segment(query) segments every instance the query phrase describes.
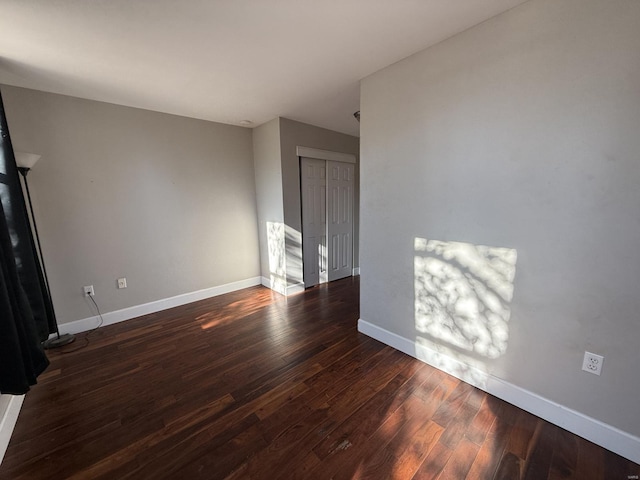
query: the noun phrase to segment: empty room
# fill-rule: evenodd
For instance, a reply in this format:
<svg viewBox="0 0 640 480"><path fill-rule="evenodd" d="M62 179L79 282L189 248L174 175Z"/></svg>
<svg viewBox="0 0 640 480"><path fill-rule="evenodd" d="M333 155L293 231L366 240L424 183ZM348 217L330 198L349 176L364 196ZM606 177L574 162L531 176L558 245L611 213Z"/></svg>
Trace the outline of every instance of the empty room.
<svg viewBox="0 0 640 480"><path fill-rule="evenodd" d="M640 0L355 0L312 2L293 0L204 0L137 2L119 0L0 0L0 479L504 479L640 479L640 254Z"/></svg>

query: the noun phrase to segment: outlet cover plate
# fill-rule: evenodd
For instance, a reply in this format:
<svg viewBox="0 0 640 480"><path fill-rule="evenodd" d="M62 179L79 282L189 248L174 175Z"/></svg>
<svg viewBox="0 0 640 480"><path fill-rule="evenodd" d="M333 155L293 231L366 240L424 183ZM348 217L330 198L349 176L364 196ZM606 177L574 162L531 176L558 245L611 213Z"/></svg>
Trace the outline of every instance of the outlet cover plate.
<svg viewBox="0 0 640 480"><path fill-rule="evenodd" d="M604 357L587 351L586 350L583 361L582 370L592 373L596 375L601 375L603 363L604 363Z"/></svg>

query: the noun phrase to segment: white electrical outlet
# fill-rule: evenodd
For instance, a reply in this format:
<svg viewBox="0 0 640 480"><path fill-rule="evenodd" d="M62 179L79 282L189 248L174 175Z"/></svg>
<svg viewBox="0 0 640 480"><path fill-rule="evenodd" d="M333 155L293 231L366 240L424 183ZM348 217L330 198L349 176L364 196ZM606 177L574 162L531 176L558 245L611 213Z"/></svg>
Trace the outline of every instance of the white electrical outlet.
<svg viewBox="0 0 640 480"><path fill-rule="evenodd" d="M590 352L586 351L584 355L582 370L592 373L596 375L600 375L601 373L604 360L604 357Z"/></svg>
<svg viewBox="0 0 640 480"><path fill-rule="evenodd" d="M84 286L83 289L85 296L94 296L95 294L93 285L88 285L90 286Z"/></svg>
<svg viewBox="0 0 640 480"><path fill-rule="evenodd" d="M117 287L118 289L122 289L127 288L127 283L126 278L122 277L124 278L118 278L117 281Z"/></svg>

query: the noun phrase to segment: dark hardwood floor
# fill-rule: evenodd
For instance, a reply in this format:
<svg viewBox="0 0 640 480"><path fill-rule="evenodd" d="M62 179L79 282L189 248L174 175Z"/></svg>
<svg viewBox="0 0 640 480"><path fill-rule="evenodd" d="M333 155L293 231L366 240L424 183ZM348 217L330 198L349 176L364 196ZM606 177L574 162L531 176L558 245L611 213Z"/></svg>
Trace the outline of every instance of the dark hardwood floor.
<svg viewBox="0 0 640 480"><path fill-rule="evenodd" d="M359 285L357 276L312 289L288 299L259 286L103 328L91 335L88 347L69 353L50 351L51 366L27 396L0 472L1 479L145 479L150 478L370 479L623 479L640 474L640 466L626 460L357 332ZM84 343L82 336L66 350L75 350Z"/></svg>

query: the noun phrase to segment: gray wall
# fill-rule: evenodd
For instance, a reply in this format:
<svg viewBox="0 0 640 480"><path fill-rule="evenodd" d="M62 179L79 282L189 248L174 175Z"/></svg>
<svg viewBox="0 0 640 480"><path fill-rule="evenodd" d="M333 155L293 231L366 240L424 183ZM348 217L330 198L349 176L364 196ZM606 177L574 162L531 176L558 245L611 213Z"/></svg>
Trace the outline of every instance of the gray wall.
<svg viewBox="0 0 640 480"><path fill-rule="evenodd" d="M302 146L356 155L354 209L354 267L359 265L359 186L360 182L359 173L359 138L306 124L280 117L280 129L282 164L284 219L287 229L286 235L287 263L287 279L289 285L293 285L303 283L301 257L301 213L299 159L296 152L296 146Z"/></svg>
<svg viewBox="0 0 640 480"><path fill-rule="evenodd" d="M633 0L533 0L368 77L362 82L361 167L361 317L365 320L413 341L443 348L450 354L486 369L488 373L634 435L639 435L640 295L640 187L640 2ZM474 345L473 320L482 323L476 333L501 323L494 351ZM585 349L606 356L601 378L580 370ZM505 291L495 304L495 281L515 249L515 277L502 275ZM470 342L446 340L446 322L456 318L453 327ZM420 239L466 243L428 244ZM476 246L502 247L506 250L487 249Z"/></svg>
<svg viewBox="0 0 640 480"><path fill-rule="evenodd" d="M284 252L284 244L283 227L284 223L280 142L280 120L276 118L271 121L253 129L253 151L257 204L258 225L260 245L260 264L261 276L271 282L268 286L284 294L286 285L286 274L284 262L273 261L278 257L278 251ZM270 265L270 248L272 261ZM273 281L277 285L270 285Z"/></svg>
<svg viewBox="0 0 640 480"><path fill-rule="evenodd" d="M40 233L58 319L62 323L92 316L94 312L82 294L82 285L94 284L97 300L103 313L258 276L259 260L256 218L256 202L252 156L252 132L248 129L7 86L2 89L13 145L16 150L40 154L42 158L29 175ZM128 289L116 290L117 277L127 277Z"/></svg>

